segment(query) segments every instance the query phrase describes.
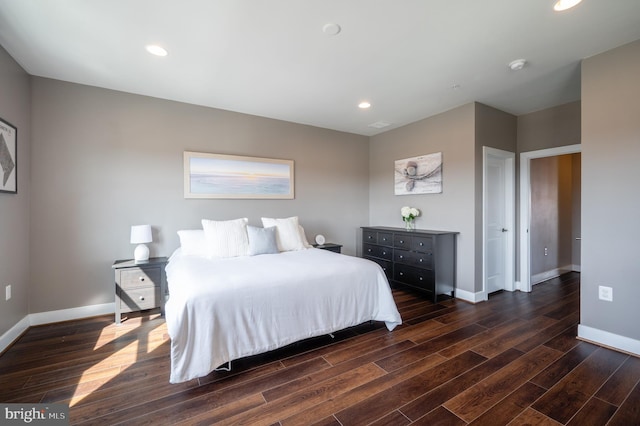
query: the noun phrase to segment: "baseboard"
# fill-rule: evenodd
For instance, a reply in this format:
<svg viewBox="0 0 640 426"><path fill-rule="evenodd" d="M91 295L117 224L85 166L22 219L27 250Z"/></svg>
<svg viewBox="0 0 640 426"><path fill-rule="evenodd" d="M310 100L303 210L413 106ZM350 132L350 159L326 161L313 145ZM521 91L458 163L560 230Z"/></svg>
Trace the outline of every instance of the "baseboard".
<svg viewBox="0 0 640 426"><path fill-rule="evenodd" d="M29 321L31 326L65 321L85 318L102 315L111 314L115 313L115 301L114 303L110 303L73 308L46 312L37 313L29 315Z"/></svg>
<svg viewBox="0 0 640 426"><path fill-rule="evenodd" d="M26 331L32 326L72 320L92 317L101 315L114 314L115 310L115 303L105 303L107 304L94 305L32 314L26 316L9 330L0 337L0 354L6 349Z"/></svg>
<svg viewBox="0 0 640 426"><path fill-rule="evenodd" d="M640 356L640 341L605 331L579 324L578 327L578 338L592 343L636 356Z"/></svg>
<svg viewBox="0 0 640 426"><path fill-rule="evenodd" d="M571 270L575 272L581 272L581 265L572 264L571 266Z"/></svg>
<svg viewBox="0 0 640 426"><path fill-rule="evenodd" d="M0 353L2 353L30 327L29 316L27 315L9 330L0 336Z"/></svg>
<svg viewBox="0 0 640 426"><path fill-rule="evenodd" d="M475 293L467 291L460 289L455 289L455 297L468 302L475 303L473 304L480 302L488 300L487 294L484 292L479 292Z"/></svg>
<svg viewBox="0 0 640 426"><path fill-rule="evenodd" d="M534 285L550 279L555 278L567 272L573 271L576 265L565 265L565 266L546 271L531 276L531 284Z"/></svg>

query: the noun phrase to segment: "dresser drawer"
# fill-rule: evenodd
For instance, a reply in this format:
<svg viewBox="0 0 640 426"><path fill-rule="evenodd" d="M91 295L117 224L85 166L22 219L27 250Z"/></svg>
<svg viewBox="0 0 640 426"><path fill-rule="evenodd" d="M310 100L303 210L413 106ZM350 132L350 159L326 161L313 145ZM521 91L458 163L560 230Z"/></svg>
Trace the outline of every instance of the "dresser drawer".
<svg viewBox="0 0 640 426"><path fill-rule="evenodd" d="M393 237L393 233L372 231L365 230L363 233L363 242L368 243L388 246L392 246Z"/></svg>
<svg viewBox="0 0 640 426"><path fill-rule="evenodd" d="M363 244L363 253L365 256L369 256L388 260L392 260L393 249L387 247L369 244Z"/></svg>
<svg viewBox="0 0 640 426"><path fill-rule="evenodd" d="M394 264L394 280L403 284L421 289L433 294L435 285L434 276L433 271L413 267L399 264Z"/></svg>
<svg viewBox="0 0 640 426"><path fill-rule="evenodd" d="M374 262L378 264L383 270L388 280L393 279L393 263L390 261L384 260L382 259L365 256L365 258Z"/></svg>
<svg viewBox="0 0 640 426"><path fill-rule="evenodd" d="M392 246L393 238L393 234L391 233L382 232L378 232L378 244L390 247Z"/></svg>
<svg viewBox="0 0 640 426"><path fill-rule="evenodd" d="M161 280L161 272L160 268L129 268L120 271L120 285L122 289L127 289L150 286L160 286Z"/></svg>
<svg viewBox="0 0 640 426"><path fill-rule="evenodd" d="M411 248L411 236L404 234L394 234L393 246L397 248L402 248L407 249L407 250Z"/></svg>
<svg viewBox="0 0 640 426"><path fill-rule="evenodd" d="M120 312L130 312L155 308L161 306L161 292L159 286L150 286L120 292Z"/></svg>
<svg viewBox="0 0 640 426"><path fill-rule="evenodd" d="M408 250L394 248L394 254L393 258L394 262L412 265L414 262L414 257L415 253Z"/></svg>
<svg viewBox="0 0 640 426"><path fill-rule="evenodd" d="M433 252L427 252L423 253L419 252L413 252L412 265L420 268L433 269Z"/></svg>
<svg viewBox="0 0 640 426"><path fill-rule="evenodd" d="M377 233L376 231L372 231L364 230L363 233L363 242L368 243L377 244Z"/></svg>
<svg viewBox="0 0 640 426"><path fill-rule="evenodd" d="M433 239L430 237L425 237L413 236L411 240L411 249L416 251L423 252L431 252L433 249Z"/></svg>

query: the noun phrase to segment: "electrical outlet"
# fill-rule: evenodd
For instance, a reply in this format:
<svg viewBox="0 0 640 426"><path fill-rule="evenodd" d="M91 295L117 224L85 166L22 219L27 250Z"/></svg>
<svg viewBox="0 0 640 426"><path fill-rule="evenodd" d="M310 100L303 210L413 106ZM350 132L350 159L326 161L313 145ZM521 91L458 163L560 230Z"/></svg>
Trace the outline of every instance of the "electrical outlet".
<svg viewBox="0 0 640 426"><path fill-rule="evenodd" d="M544 247L544 256L548 256L548 248L546 247Z"/></svg>
<svg viewBox="0 0 640 426"><path fill-rule="evenodd" d="M611 287L603 286L599 286L599 298L600 300L609 301L613 301L613 290Z"/></svg>
<svg viewBox="0 0 640 426"><path fill-rule="evenodd" d="M7 301L11 299L11 285L7 285L5 288L5 300Z"/></svg>

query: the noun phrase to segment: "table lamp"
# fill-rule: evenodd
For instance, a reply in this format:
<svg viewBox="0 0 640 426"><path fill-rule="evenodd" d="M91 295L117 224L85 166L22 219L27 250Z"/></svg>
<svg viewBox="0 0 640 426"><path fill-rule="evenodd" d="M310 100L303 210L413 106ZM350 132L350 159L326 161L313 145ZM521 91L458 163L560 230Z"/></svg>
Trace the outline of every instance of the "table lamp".
<svg viewBox="0 0 640 426"><path fill-rule="evenodd" d="M131 233L130 244L138 244L134 251L134 259L135 263L141 263L148 262L149 258L149 248L144 244L152 242L152 233L150 225L137 225L131 227Z"/></svg>

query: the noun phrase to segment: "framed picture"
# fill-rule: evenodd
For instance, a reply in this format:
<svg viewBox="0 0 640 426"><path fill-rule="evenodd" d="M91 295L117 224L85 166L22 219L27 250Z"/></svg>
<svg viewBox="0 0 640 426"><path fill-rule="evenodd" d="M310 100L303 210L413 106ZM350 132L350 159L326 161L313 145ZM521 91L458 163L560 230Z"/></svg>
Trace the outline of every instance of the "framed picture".
<svg viewBox="0 0 640 426"><path fill-rule="evenodd" d="M442 152L410 158L395 161L395 170L394 174L395 178L394 186L396 195L423 194L442 193Z"/></svg>
<svg viewBox="0 0 640 426"><path fill-rule="evenodd" d="M17 128L0 118L0 192L10 193L17 194Z"/></svg>
<svg viewBox="0 0 640 426"><path fill-rule="evenodd" d="M294 199L294 162L290 160L285 160L192 152L185 151L184 156L184 198L252 199Z"/></svg>

